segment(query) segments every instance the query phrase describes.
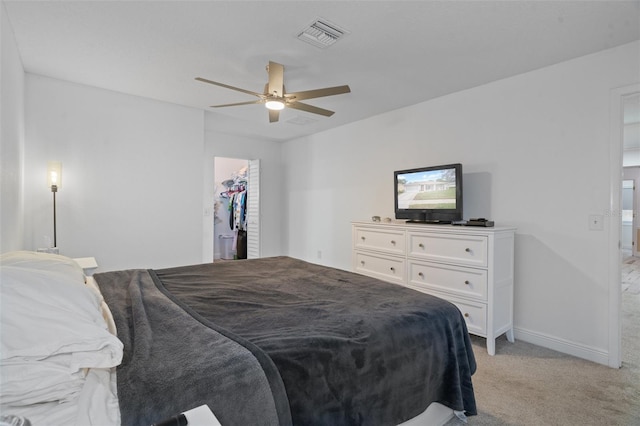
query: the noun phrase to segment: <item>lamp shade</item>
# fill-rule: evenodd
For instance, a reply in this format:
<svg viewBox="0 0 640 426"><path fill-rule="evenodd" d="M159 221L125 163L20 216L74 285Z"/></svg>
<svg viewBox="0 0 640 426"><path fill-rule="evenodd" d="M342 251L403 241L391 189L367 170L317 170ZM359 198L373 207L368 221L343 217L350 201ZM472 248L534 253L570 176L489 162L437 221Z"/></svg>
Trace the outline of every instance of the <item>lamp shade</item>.
<svg viewBox="0 0 640 426"><path fill-rule="evenodd" d="M60 162L56 161L49 161L47 169L47 184L49 188L55 185L59 189L61 188L62 178L62 167Z"/></svg>

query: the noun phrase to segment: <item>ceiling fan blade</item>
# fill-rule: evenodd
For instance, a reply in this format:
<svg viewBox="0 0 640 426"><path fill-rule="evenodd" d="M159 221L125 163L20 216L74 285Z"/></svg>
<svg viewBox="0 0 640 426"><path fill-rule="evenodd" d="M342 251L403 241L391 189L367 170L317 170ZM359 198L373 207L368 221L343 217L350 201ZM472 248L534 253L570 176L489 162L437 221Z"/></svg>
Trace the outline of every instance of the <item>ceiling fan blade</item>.
<svg viewBox="0 0 640 426"><path fill-rule="evenodd" d="M305 91L288 93L285 95L287 99L294 98L297 100L302 100L335 95L347 93L350 93L351 91L348 85L342 85L344 86L339 86L320 89L309 90Z"/></svg>
<svg viewBox="0 0 640 426"><path fill-rule="evenodd" d="M328 117L333 115L335 112L310 105L299 102L292 102L286 104L287 107L304 111L312 113L317 114L323 115Z"/></svg>
<svg viewBox="0 0 640 426"><path fill-rule="evenodd" d="M198 77L194 79L196 80L215 85L229 89L241 92L262 98L264 95L259 93L239 88L221 83Z"/></svg>
<svg viewBox="0 0 640 426"><path fill-rule="evenodd" d="M199 77L195 77L196 80L258 97L259 99L252 101L241 102L210 106L214 108L267 103L267 101L273 101L283 103L287 107L303 111L328 117L332 116L335 112L329 110L306 104L298 101L302 100L337 95L351 92L350 87L346 85L289 93L285 93L284 80L284 65L272 61L267 64L268 80L263 93L258 93L253 91L247 90ZM279 122L279 110L273 110L269 109L269 123Z"/></svg>
<svg viewBox="0 0 640 426"><path fill-rule="evenodd" d="M262 99L259 99L259 100L243 102L227 104L217 105L213 105L209 107L213 108L226 107L235 106L264 103Z"/></svg>
<svg viewBox="0 0 640 426"><path fill-rule="evenodd" d="M275 62L269 61L268 68L268 74L269 78L268 85L268 93L276 96L281 98L284 94L284 66Z"/></svg>

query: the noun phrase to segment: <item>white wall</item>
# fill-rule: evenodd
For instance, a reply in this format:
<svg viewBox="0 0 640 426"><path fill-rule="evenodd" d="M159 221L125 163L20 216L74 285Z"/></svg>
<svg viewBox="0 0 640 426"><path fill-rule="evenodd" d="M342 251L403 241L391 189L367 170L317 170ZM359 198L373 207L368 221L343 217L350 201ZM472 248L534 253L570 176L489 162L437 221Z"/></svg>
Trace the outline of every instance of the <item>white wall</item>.
<svg viewBox="0 0 640 426"><path fill-rule="evenodd" d="M12 29L7 18L4 3L0 2L0 177L0 252L20 249L24 248L24 232L23 219L24 215L22 181L24 147L24 73L22 63L17 48Z"/></svg>
<svg viewBox="0 0 640 426"><path fill-rule="evenodd" d="M609 104L611 89L637 82L640 78L640 43L636 42L385 114L325 132L285 143L283 147L287 209L285 249L292 256L351 270L351 238L350 221L393 214L392 171L403 168L461 162L464 170L465 217L482 216L495 220L498 225L517 226L516 247L515 323L517 337L600 362L606 363L608 348L608 260L610 184L609 141ZM606 221L604 231L590 231L587 224L590 213L604 215Z"/></svg>
<svg viewBox="0 0 640 426"><path fill-rule="evenodd" d="M251 160L260 159L260 225L261 257L282 255L282 238L283 220L285 212L283 193L281 151L281 143L267 140L256 140L249 138L228 135L217 131L216 121L221 118L217 113L207 112L205 118L204 192L203 197L205 206L212 206L214 198L214 157L221 157L238 158ZM212 217L205 217L203 223L203 239L202 243L203 261L208 262L214 257L213 239L214 231Z"/></svg>
<svg viewBox="0 0 640 426"><path fill-rule="evenodd" d="M25 249L34 250L45 245L46 237L52 240L52 195L45 183L46 162L50 160L62 161L63 183L57 195L57 238L61 253L73 257L95 256L100 266L98 271L131 268L156 268L213 261L213 221L210 213L214 192L214 156L261 160L261 184L262 256L281 255L281 233L283 216L280 143L234 137L216 132L216 115L198 110L28 74L26 80L25 221Z"/></svg>
<svg viewBox="0 0 640 426"><path fill-rule="evenodd" d="M46 185L45 172L48 159L62 161L62 185L57 195L57 239L61 254L76 257L95 256L100 266L99 271L129 268L165 267L201 262L203 171L202 167L204 115L202 111L28 74L26 78L26 122L25 175L26 249L42 247L46 236L52 237L52 195Z"/></svg>

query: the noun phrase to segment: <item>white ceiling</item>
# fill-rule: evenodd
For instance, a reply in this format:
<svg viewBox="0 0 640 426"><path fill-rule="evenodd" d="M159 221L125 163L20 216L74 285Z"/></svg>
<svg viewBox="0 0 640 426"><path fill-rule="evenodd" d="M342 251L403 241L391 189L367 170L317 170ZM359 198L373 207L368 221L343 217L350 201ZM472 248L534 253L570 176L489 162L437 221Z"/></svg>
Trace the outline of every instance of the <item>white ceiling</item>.
<svg viewBox="0 0 640 426"><path fill-rule="evenodd" d="M219 131L274 140L284 140L317 132L416 103L640 39L640 1L208 1L3 1L26 72L211 111ZM305 101L310 104L337 112L330 118L293 110L284 110L279 123L269 123L267 112L262 104L214 109L210 105L255 100L249 95L195 81L198 76L261 93L267 80L265 67L269 60L285 65L285 84L288 92L348 84L352 93ZM351 32L331 47L322 50L295 38L301 29L320 16Z"/></svg>

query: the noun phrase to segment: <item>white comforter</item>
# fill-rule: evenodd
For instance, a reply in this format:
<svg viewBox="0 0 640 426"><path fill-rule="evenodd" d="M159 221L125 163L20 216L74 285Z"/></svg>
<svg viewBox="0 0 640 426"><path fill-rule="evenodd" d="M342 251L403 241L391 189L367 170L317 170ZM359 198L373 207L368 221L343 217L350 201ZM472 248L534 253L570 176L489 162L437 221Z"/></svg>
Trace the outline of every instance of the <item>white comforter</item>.
<svg viewBox="0 0 640 426"><path fill-rule="evenodd" d="M123 346L116 335L113 320L96 286L84 276L82 269L71 259L60 255L30 252L12 252L0 255L0 322L2 326L0 350L0 411L3 415L13 414L27 418L33 426L68 425L88 426L93 425L107 426L121 424L116 393L115 367L121 363Z"/></svg>
<svg viewBox="0 0 640 426"><path fill-rule="evenodd" d="M76 398L68 401L60 402L55 401L23 406L3 406L3 415L12 414L28 418L32 426L72 425L81 426L99 426L120 425L120 417L116 389L115 373L115 369L90 369L85 377L84 385Z"/></svg>

